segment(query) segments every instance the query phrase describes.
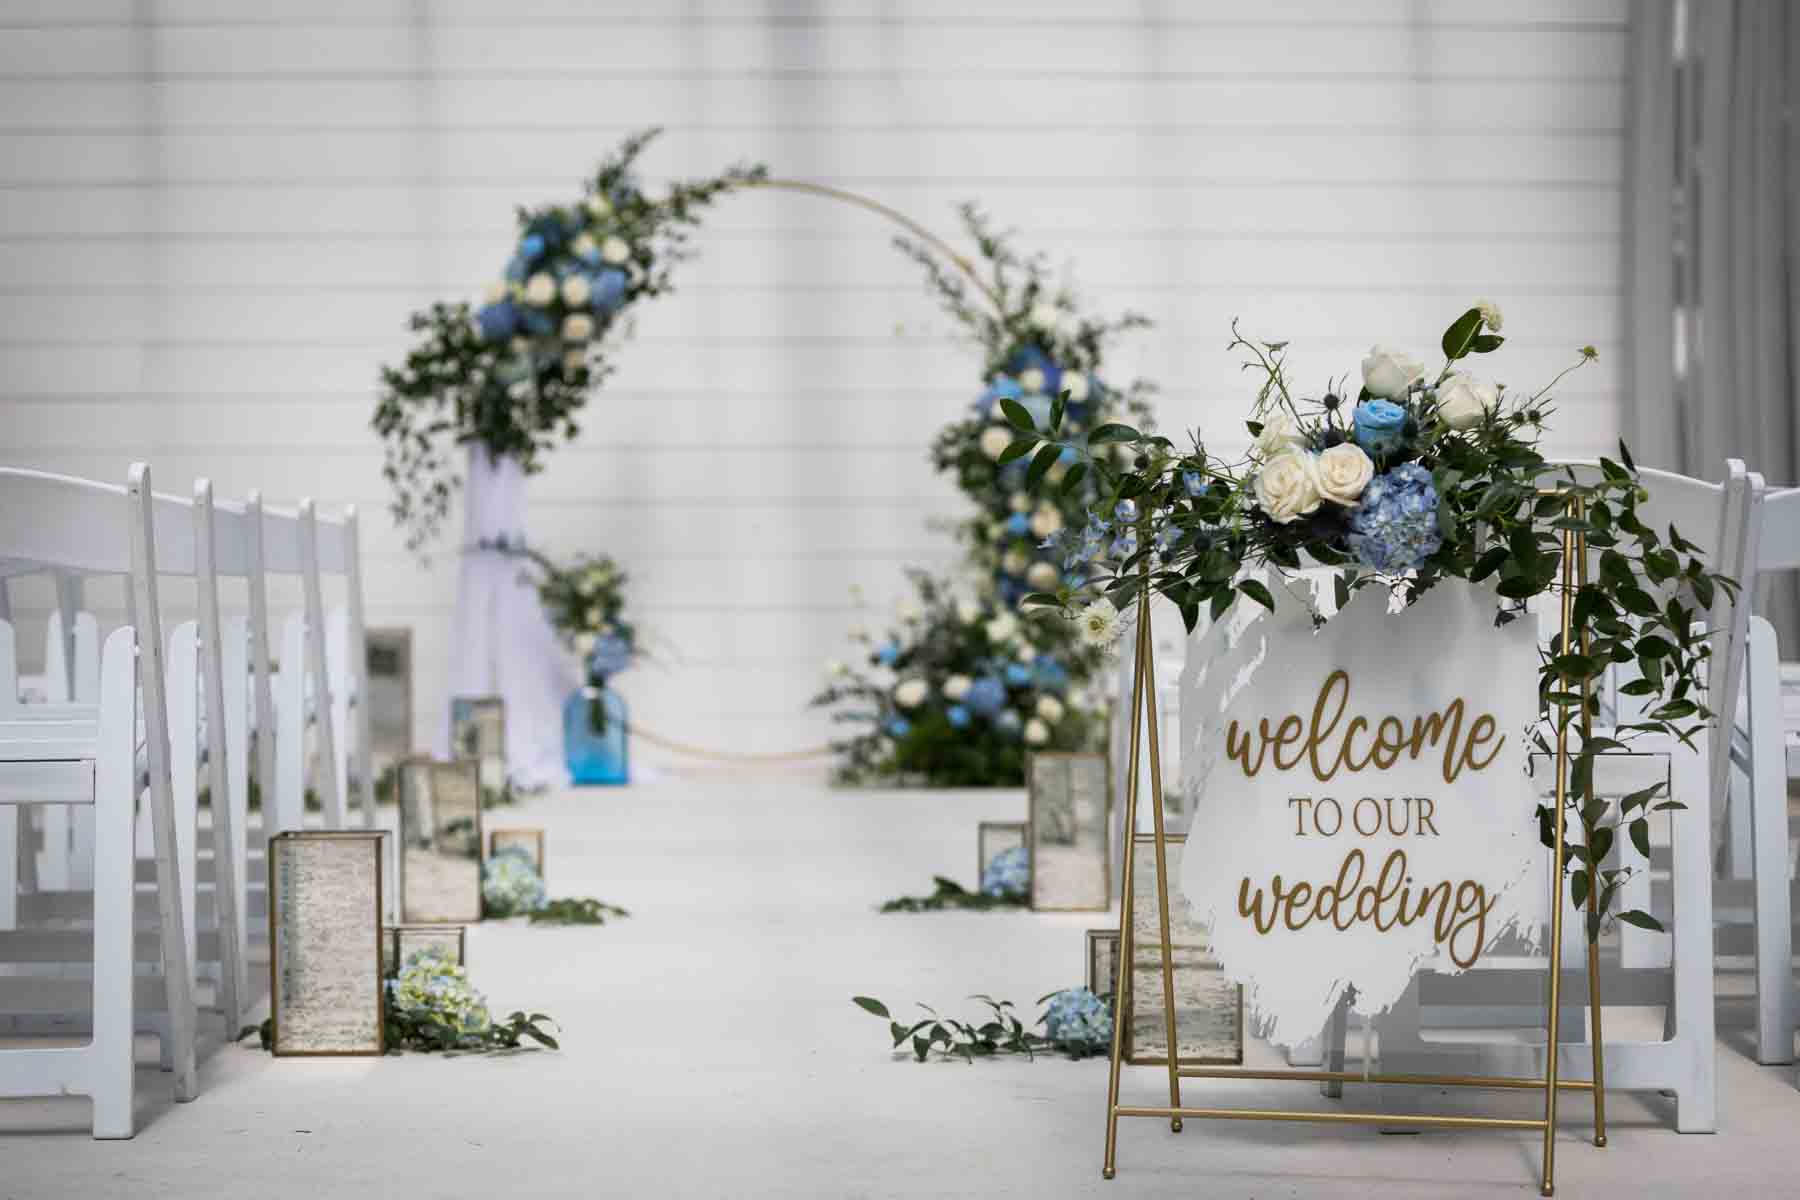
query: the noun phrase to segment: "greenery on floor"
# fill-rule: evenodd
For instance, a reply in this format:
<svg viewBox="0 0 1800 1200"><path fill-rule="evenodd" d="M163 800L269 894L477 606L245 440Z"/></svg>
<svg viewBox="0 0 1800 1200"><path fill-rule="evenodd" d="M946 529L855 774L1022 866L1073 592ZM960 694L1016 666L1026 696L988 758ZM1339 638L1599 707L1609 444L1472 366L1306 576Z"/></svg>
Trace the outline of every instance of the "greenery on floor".
<svg viewBox="0 0 1800 1200"><path fill-rule="evenodd" d="M949 1017L922 1003L916 1006L927 1015L909 1024L900 1023L882 1001L868 996L854 996L852 1001L866 1012L888 1021L893 1051L909 1046L915 1061L926 1062L935 1053L941 1058L959 1058L972 1064L975 1059L1014 1054L1034 1059L1038 1052L1056 1052L1075 1060L1104 1055L1110 1050L1113 1026L1109 1002L1082 987L1052 992L1036 1002L1044 1009L1035 1025L1044 1027L1041 1034L1028 1029L1017 1015L1013 1003L981 994L970 996L990 1010L975 1023Z"/></svg>
<svg viewBox="0 0 1800 1200"><path fill-rule="evenodd" d="M987 911L996 910L1019 910L1027 906L1026 896L1016 894L991 894L984 892L971 892L952 880L941 876L933 876L935 890L930 895L914 897L903 896L886 901L879 908L882 913L904 912L908 913L959 910Z"/></svg>

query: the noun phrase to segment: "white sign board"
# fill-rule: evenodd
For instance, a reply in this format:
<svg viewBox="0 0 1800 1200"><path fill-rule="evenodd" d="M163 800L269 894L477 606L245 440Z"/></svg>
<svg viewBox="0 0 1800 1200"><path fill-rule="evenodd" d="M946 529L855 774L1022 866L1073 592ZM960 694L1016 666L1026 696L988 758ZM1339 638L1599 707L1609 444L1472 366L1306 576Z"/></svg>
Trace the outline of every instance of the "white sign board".
<svg viewBox="0 0 1800 1200"><path fill-rule="evenodd" d="M1228 975L1246 986L1246 1002L1271 1040L1291 1044L1318 1034L1350 986L1356 1011L1374 1014L1394 1004L1420 968L1459 974L1508 929L1533 938L1545 905L1534 882L1546 880L1533 794L1525 777L1527 732L1537 715L1536 622L1524 618L1496 628L1493 592L1448 580L1399 613L1381 588L1364 588L1316 634L1290 616L1265 619L1239 635L1231 658L1250 666L1248 649L1260 643L1263 659L1202 715L1193 749L1202 772L1180 882L1191 904L1212 923L1212 949Z"/></svg>

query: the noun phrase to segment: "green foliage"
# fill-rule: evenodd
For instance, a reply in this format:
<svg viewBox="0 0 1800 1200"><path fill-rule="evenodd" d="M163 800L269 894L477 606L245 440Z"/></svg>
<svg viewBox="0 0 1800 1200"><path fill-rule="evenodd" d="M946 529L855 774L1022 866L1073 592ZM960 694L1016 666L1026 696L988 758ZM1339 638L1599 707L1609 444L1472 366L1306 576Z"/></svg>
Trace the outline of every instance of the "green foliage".
<svg viewBox="0 0 1800 1200"><path fill-rule="evenodd" d="M898 1021L883 1001L867 996L851 997L858 1008L888 1022L893 1051L908 1050L917 1062L925 1062L935 1054L941 1058L956 1058L972 1064L978 1058L993 1058L1003 1055L1021 1055L1034 1061L1038 1052L1059 1052L1074 1060L1105 1055L1108 1048L1084 1041L1057 1040L1024 1027L1012 1003L979 993L968 998L979 1002L989 1011L974 1021L964 1021L943 1015L922 1002L915 1006L927 1015L909 1024ZM1038 1000L1040 1007L1062 993L1050 993ZM1046 1016L1041 1014L1035 1025L1045 1026Z"/></svg>
<svg viewBox="0 0 1800 1200"><path fill-rule="evenodd" d="M1096 430L1084 437L1041 426L1019 436L1071 449L1090 469L1096 518L1109 519L1123 499L1139 510L1135 553L1095 560L1088 584L1026 598L1027 604L1068 612L1097 593L1125 610L1146 587L1172 600L1192 630L1203 611L1216 620L1242 598L1272 609L1275 596L1259 575L1280 584L1306 560L1339 568L1338 604L1363 587L1398 588L1409 603L1446 578L1491 582L1508 605L1497 614L1499 624L1513 619L1534 596L1570 593L1572 620L1567 644L1559 637L1542 658L1540 706L1552 734L1538 737L1539 748L1550 753L1559 734L1571 750L1565 866L1574 903L1595 902L1588 932L1597 937L1632 869L1602 866L1622 826L1641 855L1648 843L1648 814L1677 806L1648 792L1629 795L1616 810L1591 794L1595 758L1648 734L1690 742L1711 716L1699 685L1711 648L1694 627L1736 582L1709 570L1697 547L1673 528L1655 530L1637 516L1649 496L1623 443L1617 461L1602 459L1597 480L1551 466L1536 447L1553 409L1548 393L1564 376L1595 357L1591 346L1546 388L1518 400L1503 392L1475 419L1451 422L1439 410L1438 392L1461 360L1499 347L1485 310L1477 306L1458 316L1442 336L1446 363L1434 381L1418 380L1396 399L1407 415L1400 443L1372 455L1378 472L1411 462L1428 473L1438 500L1436 547L1411 571L1387 575L1357 560L1346 506L1325 502L1309 515L1283 522L1262 511L1254 485L1262 457L1228 461L1208 452L1196 431L1187 447L1131 430ZM1356 440L1355 403L1329 385L1319 399L1298 397L1285 372L1286 343L1249 340L1234 328L1232 345L1247 353L1246 369L1261 379L1249 431L1259 437L1271 422L1291 422L1300 451L1315 454ZM1635 664L1641 677L1621 690L1651 700L1647 716L1591 737L1584 731L1600 710L1594 684L1611 666ZM1598 557L1596 575L1564 589L1564 537L1577 534ZM1651 928L1655 919L1634 910L1616 917ZM1553 814L1540 806L1540 829L1549 845ZM1132 467L1119 468L1114 449L1130 449Z"/></svg>
<svg viewBox="0 0 1800 1200"><path fill-rule="evenodd" d="M883 913L911 913L953 910L989 911L1000 910L1019 910L1027 907L1028 898L1017 896L996 896L978 891L969 891L954 881L942 876L933 876L934 890L930 895L917 897L900 897L884 902L878 910Z"/></svg>
<svg viewBox="0 0 1800 1200"><path fill-rule="evenodd" d="M579 433L578 417L592 393L611 372L608 337L616 331L630 334L629 314L635 302L672 292L672 266L692 255L688 242L701 210L725 192L767 176L761 165L735 166L716 177L673 184L661 199L652 199L636 184L635 160L659 131L652 129L628 136L585 183L583 197L574 204L517 209L522 254L528 236L547 240L549 246L496 286L494 301L520 300L527 273L560 274L598 260L575 260L569 247L580 238L621 241L629 253L615 265L629 276L616 304L568 306L558 297L537 306L544 315L543 328L510 337L485 337L475 324L476 313L467 302L439 303L412 315L409 326L419 338L401 365L381 369L381 394L371 423L386 445L384 475L392 490L391 508L397 524L407 531L409 549L420 549L440 534L459 476L461 446L474 442L496 457L511 457L529 474L541 470L543 455ZM569 315L588 321L580 333L570 333Z"/></svg>
<svg viewBox="0 0 1800 1200"><path fill-rule="evenodd" d="M591 898L556 898L548 901L530 914L530 923L536 924L583 925L604 925L609 918L625 918L631 915L626 909Z"/></svg>

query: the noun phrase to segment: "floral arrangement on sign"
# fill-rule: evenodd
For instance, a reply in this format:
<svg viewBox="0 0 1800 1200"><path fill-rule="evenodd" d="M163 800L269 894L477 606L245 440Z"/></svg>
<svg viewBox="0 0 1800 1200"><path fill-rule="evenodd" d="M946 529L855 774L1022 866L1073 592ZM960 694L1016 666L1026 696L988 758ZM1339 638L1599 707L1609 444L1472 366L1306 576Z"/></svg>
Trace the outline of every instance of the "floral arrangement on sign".
<svg viewBox="0 0 1800 1200"><path fill-rule="evenodd" d="M1039 1051L1055 1051L1075 1060L1107 1054L1114 1031L1109 1003L1083 987L1054 992L1038 999L1039 1006L1047 1005L1036 1023L1044 1028L1042 1035L1026 1029L1010 1001L998 1001L986 995L971 996L992 1011L979 1025L943 1016L926 1004L917 1005L928 1015L910 1025L899 1023L884 1003L869 996L853 996L853 1002L863 1010L889 1022L894 1051L909 1044L916 1062L927 1061L935 1049L944 1058L956 1057L968 1062L1004 1054L1021 1054L1033 1059Z"/></svg>
<svg viewBox="0 0 1800 1200"><path fill-rule="evenodd" d="M384 475L392 487L395 522L408 531L408 548L417 550L439 534L458 480L451 449L476 442L496 458L512 457L528 474L539 470L544 453L579 433L578 416L593 390L611 373L605 342L636 302L672 291L671 266L689 256L686 242L701 210L726 191L765 178L761 165L735 166L713 178L675 183L658 199L642 190L633 171L637 159L658 130L631 135L599 167L575 204L518 209L518 246L478 309L464 303L439 303L412 316L409 327L421 337L400 366L382 368L381 395L371 424L386 444Z"/></svg>
<svg viewBox="0 0 1800 1200"><path fill-rule="evenodd" d="M1192 630L1205 610L1215 621L1243 597L1273 610L1274 597L1261 576L1299 570L1303 557L1339 569L1334 586L1339 607L1360 587L1396 588L1409 602L1444 578L1495 582L1504 624L1536 596L1560 590L1563 533L1578 532L1598 555L1598 572L1577 584L1568 643L1553 640L1541 665L1540 696L1545 717L1575 746L1567 794L1570 836L1565 867L1574 904L1588 904L1589 937L1597 937L1632 869L1603 865L1623 828L1640 854L1649 855L1649 813L1680 805L1655 801L1660 785L1624 796L1616 818L1592 791L1594 756L1648 733L1690 740L1710 716L1697 683L1711 647L1694 625L1735 581L1707 570L1698 548L1672 527L1660 532L1637 518L1647 494L1623 443L1617 461L1602 458L1597 481L1551 466L1536 445L1552 412L1551 387L1597 355L1590 346L1545 388L1522 396L1470 374L1464 360L1499 349L1503 317L1493 305L1480 302L1454 319L1440 340L1445 364L1432 375L1417 358L1377 345L1362 361L1361 386L1353 396L1334 383L1310 399L1293 387L1285 372L1286 343L1232 337L1262 381L1247 428L1256 445L1245 459L1230 462L1208 452L1196 432L1188 449L1119 423L1071 434L1060 402L1045 419L1006 407L1015 438L1003 457L1029 461L1036 477L1072 450L1099 492L1084 525L1046 540L1087 582L1027 596L1025 605L1079 611L1083 637L1091 645L1108 644L1145 588L1173 601ZM1598 714L1598 695L1588 685L1614 664L1636 664L1639 677L1621 690L1650 700L1643 718L1588 737L1582 721ZM1616 919L1659 930L1649 913L1627 909ZM1536 816L1548 845L1554 813L1540 805ZM1552 750L1540 729L1539 750Z"/></svg>
<svg viewBox="0 0 1800 1200"><path fill-rule="evenodd" d="M865 630L854 634L863 661L828 663L826 685L811 703L835 709L832 720L864 727L862 733L832 742L838 754L837 779L847 783L918 779L939 787L984 786L1023 779L1024 757L1031 750L1080 748L1101 723L1095 703L1075 684L1096 656L1073 645L1063 622L1021 620L1012 610L958 596L948 583L912 569L917 599L903 601L889 630L879 638Z"/></svg>
<svg viewBox="0 0 1800 1200"><path fill-rule="evenodd" d="M595 733L605 733L607 718L601 695L610 677L628 668L638 654L638 631L624 616L624 591L629 577L608 555L578 556L568 567L560 567L544 554L526 552L541 571L538 587L540 600L553 627L582 659L586 677L589 723Z"/></svg>

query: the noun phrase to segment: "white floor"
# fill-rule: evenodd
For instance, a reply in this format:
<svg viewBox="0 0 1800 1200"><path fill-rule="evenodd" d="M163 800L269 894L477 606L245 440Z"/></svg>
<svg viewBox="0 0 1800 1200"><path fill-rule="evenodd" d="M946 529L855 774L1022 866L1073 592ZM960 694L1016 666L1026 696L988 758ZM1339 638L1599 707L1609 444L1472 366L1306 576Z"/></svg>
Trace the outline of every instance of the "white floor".
<svg viewBox="0 0 1800 1200"><path fill-rule="evenodd" d="M140 1074L140 1135L127 1144L89 1141L86 1101L0 1101L0 1197L489 1197L984 1196L1428 1197L1535 1195L1539 1137L1489 1131L1388 1137L1370 1129L1191 1121L1179 1136L1149 1119L1122 1124L1118 1179L1101 1181L1105 1060L918 1065L889 1057L885 1025L849 1003L853 993L961 1009L965 994L984 990L1022 1003L1081 980L1083 932L1098 916L1009 914L877 915L872 906L893 894L927 891L931 873L970 877L977 820L1023 818L1014 796L831 792L802 776L723 776L552 796L519 809L518 822L546 827L552 894L594 895L634 910L634 918L596 930L490 925L470 932L471 973L497 1009L541 1008L562 1020L565 1050L494 1057L295 1061L229 1046L208 1055L197 1102L173 1106L166 1076ZM1571 1097L1557 1150L1561 1196L1800 1195L1793 1148L1800 1106L1790 1070L1758 1067L1746 1057L1747 1033L1731 1028L1720 1041L1721 1134L1676 1136L1658 1097L1612 1097L1612 1147L1598 1151L1581 1136L1590 1107ZM1189 1103L1269 1107L1313 1102L1305 1085L1187 1082ZM1162 1076L1128 1068L1128 1096L1154 1103ZM1485 1099L1495 1112L1527 1114L1522 1096Z"/></svg>

